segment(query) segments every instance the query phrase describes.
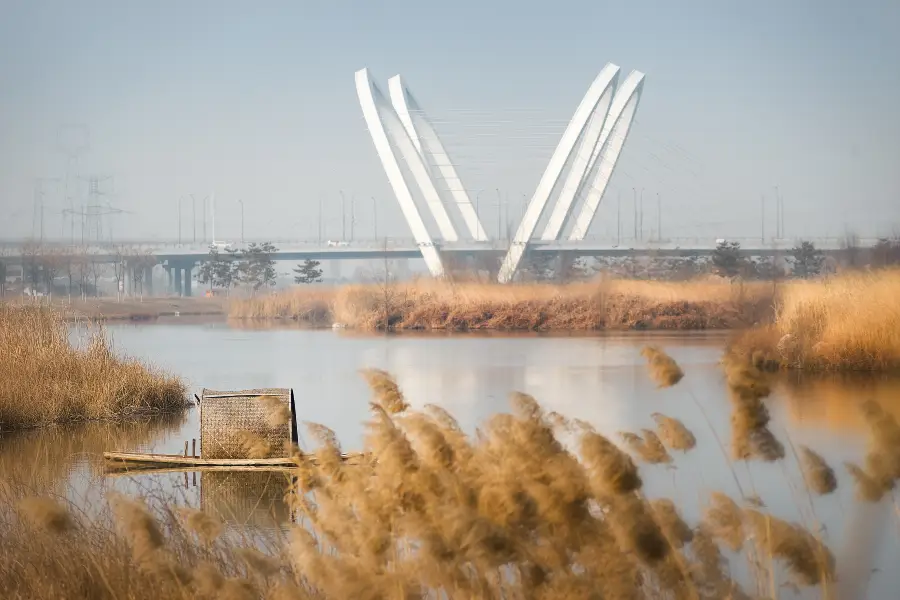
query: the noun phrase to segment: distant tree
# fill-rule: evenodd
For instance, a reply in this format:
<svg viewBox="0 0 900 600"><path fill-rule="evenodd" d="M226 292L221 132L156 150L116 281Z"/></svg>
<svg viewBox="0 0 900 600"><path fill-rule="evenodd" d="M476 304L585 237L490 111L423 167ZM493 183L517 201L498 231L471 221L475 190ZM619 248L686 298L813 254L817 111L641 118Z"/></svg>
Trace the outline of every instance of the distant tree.
<svg viewBox="0 0 900 600"><path fill-rule="evenodd" d="M570 261L564 259L561 266L559 279L564 282L580 281L584 281L594 277L598 273L595 261L587 262L590 260L583 257L580 257Z"/></svg>
<svg viewBox="0 0 900 600"><path fill-rule="evenodd" d="M801 243L790 251L791 255L792 273L794 277L805 278L814 277L822 273L825 261L824 254L816 248L812 242L805 241L801 241Z"/></svg>
<svg viewBox="0 0 900 600"><path fill-rule="evenodd" d="M298 264L297 268L292 270L296 274L294 278L295 283L300 284L310 284L322 281L323 271L320 267L320 261L308 259L304 263Z"/></svg>
<svg viewBox="0 0 900 600"><path fill-rule="evenodd" d="M557 263L556 257L549 253L530 253L526 258L523 271L525 276L532 281L549 281L555 278Z"/></svg>
<svg viewBox="0 0 900 600"><path fill-rule="evenodd" d="M218 266L221 261L221 257L216 246L211 246L206 259L201 263L196 276L198 282L208 286L211 291L216 284L216 273Z"/></svg>
<svg viewBox="0 0 900 600"><path fill-rule="evenodd" d="M711 263L714 270L717 274L726 277L735 277L741 274L745 265L740 252L740 243L735 241L720 241L717 245L711 257Z"/></svg>
<svg viewBox="0 0 900 600"><path fill-rule="evenodd" d="M782 278L785 274L784 269L780 266L779 261L774 257L769 258L759 258L751 263L753 272L756 279L767 281L772 281Z"/></svg>
<svg viewBox="0 0 900 600"><path fill-rule="evenodd" d="M877 268L890 266L900 264L900 239L896 238L892 239L886 238L880 238L871 249L871 260L872 266Z"/></svg>
<svg viewBox="0 0 900 600"><path fill-rule="evenodd" d="M4 298L5 294L7 271L6 263L0 260L0 298Z"/></svg>
<svg viewBox="0 0 900 600"><path fill-rule="evenodd" d="M227 296L230 292L230 289L238 283L240 251L236 249L226 248L226 254L220 257L213 274L215 285L225 290Z"/></svg>
<svg viewBox="0 0 900 600"><path fill-rule="evenodd" d="M241 253L241 257L237 267L237 272L240 282L250 287L254 292L263 287L274 286L277 275L275 268L275 263L271 256L279 250L270 242L264 242L260 244L252 243Z"/></svg>
<svg viewBox="0 0 900 600"><path fill-rule="evenodd" d="M32 295L36 292L41 277L40 272L40 258L42 254L42 247L38 244L34 242L26 242L22 248L22 278L23 286L30 285Z"/></svg>
<svg viewBox="0 0 900 600"><path fill-rule="evenodd" d="M68 260L64 253L52 248L45 248L40 257L39 262L41 271L48 295L52 296L54 281L59 273L63 271Z"/></svg>
<svg viewBox="0 0 900 600"><path fill-rule="evenodd" d="M220 253L218 247L212 245L206 260L202 262L198 270L197 277L198 282L208 285L209 289L218 288L224 289L227 293L237 282L242 271L240 261L241 257L239 249L226 248L225 254Z"/></svg>

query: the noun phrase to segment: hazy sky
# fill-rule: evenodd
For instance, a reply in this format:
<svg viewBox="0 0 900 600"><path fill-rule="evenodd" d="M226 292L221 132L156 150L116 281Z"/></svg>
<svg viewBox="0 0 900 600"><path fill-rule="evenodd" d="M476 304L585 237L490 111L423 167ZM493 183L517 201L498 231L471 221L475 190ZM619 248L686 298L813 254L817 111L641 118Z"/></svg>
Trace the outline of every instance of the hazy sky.
<svg viewBox="0 0 900 600"><path fill-rule="evenodd" d="M531 194L563 128L594 77L607 61L648 73L637 120L591 233L615 236L617 196L622 195L623 230L631 232L632 188L644 189L645 230L656 229L656 195L660 195L665 236L757 236L760 231L760 197L767 194L771 218L775 184L784 196L786 233L791 236L840 235L846 226L862 235L887 234L900 225L900 4L897 0L658 1L453 2L237 1L0 0L0 237L31 235L35 177L63 177L67 163L58 141L63 123L88 125L91 149L80 155L71 176L114 176L100 185L114 205L130 212L115 219L116 236L176 238L179 197L194 193L198 200L215 189L218 238L234 239L240 235L240 198L244 201L247 237L316 238L320 200L324 205L325 236L336 239L341 234L340 191L355 199L356 237L373 237L373 197L377 200L378 236L410 237L366 130L354 90L353 71L368 66L386 90L386 78L401 72L444 139L472 196L478 196L485 226L492 235L497 231L497 188L509 206L509 219L517 223L524 194ZM60 235L64 193L60 184L45 183L45 232ZM189 199L184 203L183 236L192 236Z"/></svg>

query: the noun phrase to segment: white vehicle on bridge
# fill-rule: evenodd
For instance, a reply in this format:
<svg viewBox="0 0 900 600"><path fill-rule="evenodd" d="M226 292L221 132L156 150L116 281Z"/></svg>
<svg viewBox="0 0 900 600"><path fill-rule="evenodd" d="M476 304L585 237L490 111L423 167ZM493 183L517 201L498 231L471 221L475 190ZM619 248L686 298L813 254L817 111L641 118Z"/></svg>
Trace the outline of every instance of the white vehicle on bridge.
<svg viewBox="0 0 900 600"><path fill-rule="evenodd" d="M328 240L327 242L327 246L330 247L347 247L349 246L349 242L344 241L340 241Z"/></svg>
<svg viewBox="0 0 900 600"><path fill-rule="evenodd" d="M238 251L236 247L229 242L220 242L214 241L210 243L209 248L211 250L230 252Z"/></svg>

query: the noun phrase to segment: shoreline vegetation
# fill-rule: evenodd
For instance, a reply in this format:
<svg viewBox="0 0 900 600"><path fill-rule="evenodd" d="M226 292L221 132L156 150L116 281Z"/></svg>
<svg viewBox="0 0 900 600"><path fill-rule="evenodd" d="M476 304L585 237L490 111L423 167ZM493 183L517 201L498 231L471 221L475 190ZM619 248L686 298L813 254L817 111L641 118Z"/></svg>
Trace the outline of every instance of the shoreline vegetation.
<svg viewBox="0 0 900 600"><path fill-rule="evenodd" d="M112 297L102 297L74 298L70 300L64 295L57 295L50 299L45 297L32 300L19 298L7 300L6 304L10 306L43 307L55 310L68 322L87 321L151 321L168 317L225 317L227 313L226 301L222 298L188 297L151 297L119 299Z"/></svg>
<svg viewBox="0 0 900 600"><path fill-rule="evenodd" d="M66 423L89 420L122 420L127 418L178 412L189 406L185 385L180 379L163 373L136 360L115 356L103 329L89 331L86 327L81 333L91 336L84 350L74 347L70 341L70 325L60 312L44 307L6 305L0 303L0 431L29 428L58 423Z"/></svg>
<svg viewBox="0 0 900 600"><path fill-rule="evenodd" d="M770 282L735 282L719 279L670 282L610 279L564 284L536 283L504 286L490 283L446 282L423 279L411 282L350 285L330 288L316 287L298 287L268 295L231 300L228 307L228 318L242 320L290 320L314 326L337 326L366 331L386 330L436 330L460 332L482 330L514 331L669 330L725 330L749 326L761 321L770 313L775 289Z"/></svg>
<svg viewBox="0 0 900 600"><path fill-rule="evenodd" d="M768 428L769 414L764 402L771 389L765 371L743 364L724 364L732 418L719 450L735 475L735 495L712 491L696 524L687 522L673 499L648 497L642 481L648 472L677 465L682 454L695 451L697 437L678 419L655 412L655 428L607 437L586 423L546 411L530 395L512 393L511 412L490 416L473 437L463 433L453 416L434 405L412 410L392 376L374 369L364 373L373 394L364 440L365 461L348 467L340 459L342 450L334 432L320 425L307 424L315 448L292 448L298 476L285 480L286 499L303 520L283 534L259 542L229 530L222 515L174 505L172 498L152 496L147 501L110 493L108 511L92 521L66 501L0 485L3 503L15 509L0 512L0 526L6 533L0 552L0 584L9 598L222 598L296 600L328 598L654 598L697 599L784 597L783 587L802 588L825 597L864 597L872 555L861 551L871 540L861 539L835 556L829 548L829 530L817 523L814 505L851 481L861 504L883 502L900 476L900 424L872 401L860 402L859 410L870 430L864 461L836 472L816 450L781 440ZM754 489L742 489L737 462L781 463L785 474L799 466L798 488L807 490L798 523L770 514ZM664 351L646 349L650 377L662 388L680 384L682 370Z"/></svg>
<svg viewBox="0 0 900 600"><path fill-rule="evenodd" d="M248 299L233 299L227 308L230 320L289 320L315 327L332 325L365 331L402 330L463 332L486 330L509 331L681 330L729 330L735 332L728 351L773 368L827 371L900 371L900 269L885 269L868 272L849 272L814 280L792 280L779 283L734 281L720 278L679 282L623 280L601 280L560 285L538 283L506 286L478 283L456 283L421 280L408 283L356 285L335 288L303 287Z"/></svg>
<svg viewBox="0 0 900 600"><path fill-rule="evenodd" d="M869 272L854 272L818 281L793 282L780 288L775 307L775 313L771 321L738 333L728 346L727 353L740 356L759 366L810 371L900 372L900 268Z"/></svg>

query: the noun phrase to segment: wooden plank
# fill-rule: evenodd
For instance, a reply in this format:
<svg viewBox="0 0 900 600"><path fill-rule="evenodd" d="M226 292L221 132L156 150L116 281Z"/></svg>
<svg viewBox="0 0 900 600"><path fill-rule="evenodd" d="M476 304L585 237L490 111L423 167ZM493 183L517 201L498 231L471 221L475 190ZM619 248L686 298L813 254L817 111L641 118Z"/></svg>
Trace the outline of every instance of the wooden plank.
<svg viewBox="0 0 900 600"><path fill-rule="evenodd" d="M108 452L104 452L104 458L108 461L142 463L169 464L178 465L207 466L290 466L294 464L290 458L246 459L206 459L198 457L194 457L175 455Z"/></svg>
<svg viewBox="0 0 900 600"><path fill-rule="evenodd" d="M109 476L133 476L151 474L181 473L214 471L241 472L256 472L260 471L275 472L280 472L288 474L297 472L295 467L281 466L206 466L202 465L188 466L159 466L143 463L113 463L106 466L105 474Z"/></svg>
<svg viewBox="0 0 900 600"><path fill-rule="evenodd" d="M294 461L290 458L285 457L262 459L212 459L197 457L186 457L178 455L111 452L103 452L104 459L114 464L130 465L134 468L140 468L140 465L166 465L176 467L221 467L225 469L233 469L239 467L245 467L270 468L275 467L296 468ZM350 464L359 463L363 457L361 453L342 454L342 460ZM315 461L314 457L306 454L306 458Z"/></svg>

